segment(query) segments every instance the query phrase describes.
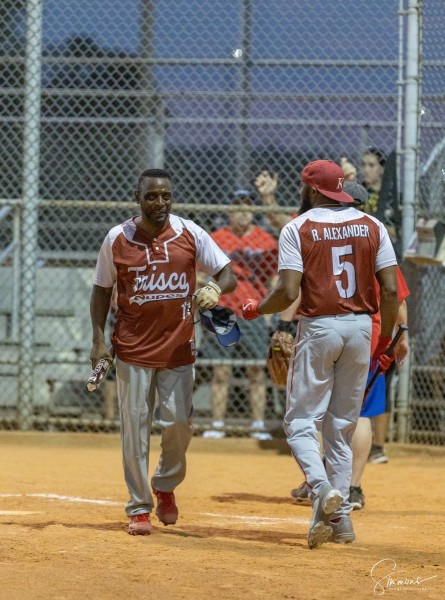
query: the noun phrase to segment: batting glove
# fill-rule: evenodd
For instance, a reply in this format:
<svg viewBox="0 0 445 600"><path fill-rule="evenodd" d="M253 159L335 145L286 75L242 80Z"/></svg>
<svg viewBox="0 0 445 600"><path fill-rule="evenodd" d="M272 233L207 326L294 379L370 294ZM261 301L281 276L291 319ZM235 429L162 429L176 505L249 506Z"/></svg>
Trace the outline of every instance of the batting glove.
<svg viewBox="0 0 445 600"><path fill-rule="evenodd" d="M211 281L207 285L203 287L196 290L192 297L192 302L196 302L198 306L204 309L212 309L217 305L221 295L221 290L217 284Z"/></svg>
<svg viewBox="0 0 445 600"><path fill-rule="evenodd" d="M378 361L380 365L382 373L386 371L389 367L395 358L394 353L388 354L386 352L393 339L389 336L383 336L379 335L378 342L372 356L371 367L371 371L375 370Z"/></svg>
<svg viewBox="0 0 445 600"><path fill-rule="evenodd" d="M258 311L258 305L260 301L258 300L248 298L243 301L242 308L242 315L245 320L252 320L258 318L263 315Z"/></svg>

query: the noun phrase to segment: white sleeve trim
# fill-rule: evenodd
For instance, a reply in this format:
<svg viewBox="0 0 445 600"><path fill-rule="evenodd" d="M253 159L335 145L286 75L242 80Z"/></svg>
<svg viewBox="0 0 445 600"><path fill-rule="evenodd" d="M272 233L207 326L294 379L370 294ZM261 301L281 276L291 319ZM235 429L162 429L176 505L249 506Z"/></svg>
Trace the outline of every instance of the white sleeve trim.
<svg viewBox="0 0 445 600"><path fill-rule="evenodd" d="M375 220L379 226L380 239L380 243L376 258L375 272L377 272L384 268L392 266L397 266L397 261L394 249L391 242L387 231L383 223L376 219Z"/></svg>
<svg viewBox="0 0 445 600"><path fill-rule="evenodd" d="M293 270L301 272L304 272L303 261L301 250L301 242L298 227L295 220L283 227L279 239L279 250L278 271L285 270Z"/></svg>
<svg viewBox="0 0 445 600"><path fill-rule="evenodd" d="M196 260L200 268L208 274L213 276L220 272L226 265L230 263L230 259L220 248L207 232L198 225L192 221L180 218L175 215L171 215L173 218L171 222L174 227L184 227L192 234L195 240L196 248Z"/></svg>
<svg viewBox="0 0 445 600"><path fill-rule="evenodd" d="M98 256L93 283L98 286L106 288L110 288L113 287L117 276L117 271L113 261L112 246L116 237L122 232L122 228L120 225L110 230L103 242Z"/></svg>

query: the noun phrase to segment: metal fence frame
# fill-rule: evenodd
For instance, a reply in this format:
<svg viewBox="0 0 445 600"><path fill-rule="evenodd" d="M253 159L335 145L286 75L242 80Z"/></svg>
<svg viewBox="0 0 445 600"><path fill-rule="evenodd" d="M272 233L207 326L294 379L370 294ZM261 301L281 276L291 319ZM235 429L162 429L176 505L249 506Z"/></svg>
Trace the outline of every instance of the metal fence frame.
<svg viewBox="0 0 445 600"><path fill-rule="evenodd" d="M53 60L42 55L42 0L26 0L27 25L26 46L24 62L25 82L23 90L24 103L23 122L23 197L19 199L0 199L0 207L12 207L14 214L14 237L12 251L14 268L13 293L12 338L17 340L19 355L18 364L19 400L16 419L11 420L17 428L24 430L45 424L32 414L34 372L42 358L37 358L35 350L35 296L38 213L40 209L55 204L60 208L81 204L85 209L90 203L97 209L97 202L88 200L76 201L41 199L39 195L39 171L40 129L42 124L48 121L54 122L59 117L45 117L40 114L42 98L57 95L57 90L41 89L42 65ZM406 250L415 230L416 215L419 193L420 154L419 149L422 58L421 45L423 0L399 0L399 62L387 61L387 66L398 67L397 121L397 160L401 194L403 198L403 249ZM163 166L165 153L164 138L167 126L195 122L189 118L170 118L166 115L160 95L149 91L129 91L119 90L115 92L94 90L87 93L100 94L138 95L156 108L146 115L130 120L150 127L152 143L147 145L148 159L153 166ZM242 93L231 94L240 101L240 111L237 117L225 117L222 121L238 126L241 132L248 124L284 125L288 120L271 118L263 119L250 117L249 106L254 96L250 88L250 70L252 66L292 66L296 62L289 60L255 60L243 58L239 63ZM424 367L407 363L400 371L395 406L397 420L396 437L398 441L410 441L409 417L412 406L410 399L413 371ZM157 64L166 64L174 59L153 59L148 41L141 57L133 60L146 66L146 78L150 82L150 69ZM250 47L251 0L244 0L242 17L245 49ZM315 60L297 62L299 66L344 66L359 65L361 61ZM180 206L181 210L227 212L228 206L194 204ZM233 64L229 59L184 59L184 64L208 65ZM241 142L238 149L238 166L246 164L246 149ZM102 202L99 207L105 210L109 207L120 209L121 202ZM366 137L366 121L352 120L348 124L363 128L363 137ZM201 117L199 123L217 123L216 117ZM209 93L193 92L189 95L203 96ZM150 15L148 11L146 26L150 29ZM383 121L373 125L384 127L388 124ZM268 212L257 205L255 212ZM382 66L384 61L375 61L375 66ZM78 90L71 90L73 95L79 94ZM224 97L230 97L230 93L224 91ZM128 203L121 203L123 208L128 208ZM288 208L283 208L283 212L293 212ZM150 1L143 6L150 8ZM57 364L58 357L51 357ZM442 441L445 436L437 435ZM68 58L71 63L77 59ZM21 90L11 91L20 94Z"/></svg>

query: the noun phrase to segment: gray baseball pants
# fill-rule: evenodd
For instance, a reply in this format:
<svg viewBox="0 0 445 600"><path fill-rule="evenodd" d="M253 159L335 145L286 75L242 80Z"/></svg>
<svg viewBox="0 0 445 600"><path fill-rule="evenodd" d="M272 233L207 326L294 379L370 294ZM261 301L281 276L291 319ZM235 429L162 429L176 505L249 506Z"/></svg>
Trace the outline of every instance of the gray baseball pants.
<svg viewBox="0 0 445 600"><path fill-rule="evenodd" d="M348 314L310 318L304 317L300 320L288 375L287 406L284 422L284 427L292 453L303 472L307 483L313 494L317 495L321 485L328 482L341 492L344 500L335 517L350 513L349 492L352 469L352 458L351 441L361 409L369 367L371 335L371 319L368 314ZM322 461L317 431L321 432L324 446L325 465Z"/></svg>
<svg viewBox="0 0 445 600"><path fill-rule="evenodd" d="M120 417L124 476L131 497L125 508L128 516L152 511L154 504L148 478L150 438L153 417L162 428L161 455L153 476L150 483L156 490L170 492L184 480L186 472L186 452L193 434L191 419L193 411L192 400L195 373L193 364L169 369L146 368L132 365L116 359L116 378ZM159 405L155 408L157 390Z"/></svg>

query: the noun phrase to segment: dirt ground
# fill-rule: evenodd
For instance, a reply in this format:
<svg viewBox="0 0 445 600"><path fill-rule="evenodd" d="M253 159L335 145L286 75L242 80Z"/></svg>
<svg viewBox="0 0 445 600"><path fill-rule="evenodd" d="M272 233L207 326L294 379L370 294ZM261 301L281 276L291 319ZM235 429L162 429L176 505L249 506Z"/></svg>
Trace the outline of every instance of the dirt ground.
<svg viewBox="0 0 445 600"><path fill-rule="evenodd" d="M384 596L425 600L445 598L445 489L443 448L388 445L389 464L367 466L363 484L366 495L366 509L352 513L357 539L355 544L344 546L329 543L316 550L308 550L306 540L310 507L296 505L289 496L290 489L302 479L291 456L276 449L260 449L257 442L249 439L204 440L194 437L189 453L187 480L175 491L181 515L176 526L164 527L154 516L155 532L152 536L128 536L124 511L127 494L123 479L118 435L0 432L1 463L0 474L0 600L154 599L242 599L351 600ZM155 467L159 452L159 437L152 438L151 468Z"/></svg>

